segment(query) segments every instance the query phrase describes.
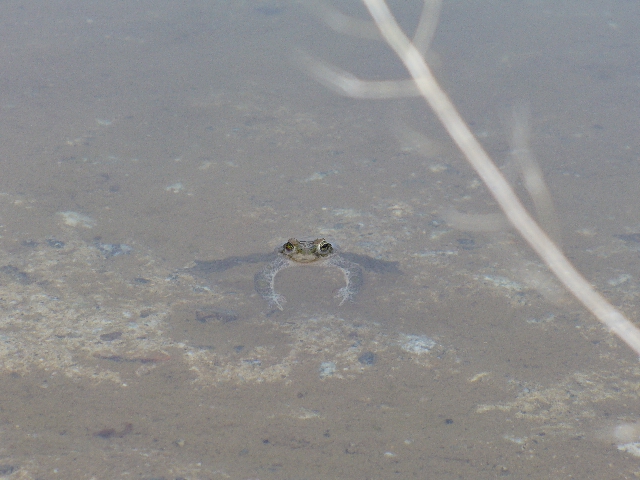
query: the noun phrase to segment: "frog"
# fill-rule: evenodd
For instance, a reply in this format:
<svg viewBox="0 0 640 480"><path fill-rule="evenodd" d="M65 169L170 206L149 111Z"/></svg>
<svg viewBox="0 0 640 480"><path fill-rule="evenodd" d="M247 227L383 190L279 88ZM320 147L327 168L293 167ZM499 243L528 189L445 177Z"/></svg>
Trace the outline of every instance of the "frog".
<svg viewBox="0 0 640 480"><path fill-rule="evenodd" d="M284 296L275 292L274 283L276 275L282 270L291 266L312 264L316 265L337 267L343 273L346 285L338 290L336 297L340 299L339 307L351 300L358 293L363 283L363 271L360 265L345 258L334 251L333 245L323 238L312 240L298 240L292 237L281 247L276 250L277 257L262 270L255 275L254 280L255 289L272 307L282 310L286 300Z"/></svg>
<svg viewBox="0 0 640 480"><path fill-rule="evenodd" d="M271 253L258 253L245 256L233 256L222 260L204 261L195 261L193 265L186 268L188 272L208 276L214 273L221 272L238 265L267 262L266 266L254 275L254 289L267 302L272 311L278 310L283 311L287 298L275 291L275 279L278 273L284 269L294 266L313 265L338 268L344 276L345 286L337 291L336 296L339 300L339 306L352 301L359 292L364 283L363 267L378 273L401 273L396 262L376 259L369 256L343 252L338 253L333 245L324 238L317 238L313 240L300 240L292 238Z"/></svg>

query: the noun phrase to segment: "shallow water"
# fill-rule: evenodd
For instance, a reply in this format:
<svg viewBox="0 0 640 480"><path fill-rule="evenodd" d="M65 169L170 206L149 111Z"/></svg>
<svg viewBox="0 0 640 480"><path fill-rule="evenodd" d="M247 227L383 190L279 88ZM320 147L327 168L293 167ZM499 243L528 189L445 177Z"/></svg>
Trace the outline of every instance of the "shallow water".
<svg viewBox="0 0 640 480"><path fill-rule="evenodd" d="M368 79L405 78L401 65L381 43L343 37L330 31L302 6L276 1L107 3L34 1L26 5L10 2L3 6L0 105L0 222L0 475L10 478L190 478L496 478L631 478L638 470L636 452L640 368L634 355L563 291L513 232L473 233L452 229L442 218L450 207L466 213L496 213L497 207L425 107L415 100L366 102L338 97L304 74L292 59L296 47ZM637 188L639 180L637 22L640 6L633 2L445 2L431 60L437 76L498 164L508 163L510 111L516 103L530 103L531 144L556 202L564 249L581 272L632 319L638 318L640 227ZM365 284L352 303L341 306L334 296L345 280L337 269L293 268L278 273L276 286L289 300L282 312L271 312L253 289L253 277L263 263L245 263L203 276L184 269L194 262L266 254L291 237L326 237L342 251L398 263L399 271L365 271ZM419 7L399 2L395 9L404 27L413 28ZM420 146L407 137L407 127L426 134ZM344 11L364 17L364 8L355 2ZM613 429L622 423L628 435L616 438Z"/></svg>

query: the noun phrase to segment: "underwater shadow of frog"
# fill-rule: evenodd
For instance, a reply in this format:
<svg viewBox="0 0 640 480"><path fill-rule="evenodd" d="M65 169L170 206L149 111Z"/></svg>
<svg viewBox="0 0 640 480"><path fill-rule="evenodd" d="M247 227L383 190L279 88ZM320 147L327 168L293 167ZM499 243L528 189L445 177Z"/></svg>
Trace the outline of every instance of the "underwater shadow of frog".
<svg viewBox="0 0 640 480"><path fill-rule="evenodd" d="M369 256L349 253L336 253L332 244L323 238L302 241L292 238L272 253L230 257L222 260L206 261L196 261L194 266L185 270L194 274L206 275L221 272L239 265L268 262L270 263L254 276L254 288L269 304L271 308L282 310L286 300L284 296L275 292L274 282L277 273L288 267L300 265L315 265L339 268L344 276L346 285L338 290L336 297L341 299L339 305L343 304L348 300L352 300L364 283L363 268L379 273L402 273L398 267L398 262L380 260Z"/></svg>

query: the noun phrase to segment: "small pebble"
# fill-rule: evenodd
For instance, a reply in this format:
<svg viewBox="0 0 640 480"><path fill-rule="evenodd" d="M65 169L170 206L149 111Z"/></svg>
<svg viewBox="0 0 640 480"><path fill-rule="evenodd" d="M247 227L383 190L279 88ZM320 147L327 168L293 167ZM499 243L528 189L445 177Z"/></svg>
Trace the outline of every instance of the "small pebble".
<svg viewBox="0 0 640 480"><path fill-rule="evenodd" d="M48 246L53 247L51 248L61 249L65 247L65 242L58 240L54 238L49 238L45 241L47 241Z"/></svg>
<svg viewBox="0 0 640 480"><path fill-rule="evenodd" d="M122 331L117 331L109 333L100 335L100 339L103 341L111 341L119 339L122 335Z"/></svg>
<svg viewBox="0 0 640 480"><path fill-rule="evenodd" d="M134 249L128 245L122 244L113 244L100 242L99 238L94 239L94 245L104 256L108 258L113 257L120 255L127 255Z"/></svg>
<svg viewBox="0 0 640 480"><path fill-rule="evenodd" d="M19 467L14 465L13 465L3 464L5 465L0 465L0 475L3 476L7 476L13 473L19 469Z"/></svg>
<svg viewBox="0 0 640 480"><path fill-rule="evenodd" d="M369 351L367 351L358 357L358 360L361 364L366 365L373 365L377 361L377 357L373 352Z"/></svg>
<svg viewBox="0 0 640 480"><path fill-rule="evenodd" d="M332 376L336 371L336 364L333 362L323 362L320 366L320 378L326 378Z"/></svg>
<svg viewBox="0 0 640 480"><path fill-rule="evenodd" d="M94 227L96 225L96 221L92 218L86 215L81 214L77 212L69 211L62 212L57 212L57 214L61 219L64 224L71 227L81 227L89 229Z"/></svg>
<svg viewBox="0 0 640 480"><path fill-rule="evenodd" d="M204 308L195 311L196 320L202 323L205 323L210 320L217 320L223 323L228 323L237 320L239 317L238 313L232 310L217 308L204 307Z"/></svg>
<svg viewBox="0 0 640 480"><path fill-rule="evenodd" d="M11 265L6 265L1 267L0 268L0 272L4 274L10 280L23 285L28 285L34 282L29 278L28 274L22 271L16 267Z"/></svg>

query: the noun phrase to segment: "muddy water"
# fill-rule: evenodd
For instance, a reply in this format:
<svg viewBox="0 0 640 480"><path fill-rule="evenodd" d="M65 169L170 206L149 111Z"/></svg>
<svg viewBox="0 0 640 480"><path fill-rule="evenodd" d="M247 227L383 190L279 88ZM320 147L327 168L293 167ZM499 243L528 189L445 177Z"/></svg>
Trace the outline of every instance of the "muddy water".
<svg viewBox="0 0 640 480"><path fill-rule="evenodd" d="M496 206L427 110L417 101L356 101L335 95L304 74L292 60L298 47L367 79L404 78L402 68L382 44L335 35L303 7L284 2L141 2L121 4L35 1L26 6L10 2L3 7L0 106L0 366L0 475L10 478L276 479L291 478L626 478L637 472L638 360L558 287L542 265L511 231L483 233L456 230L443 221L449 208L472 214L496 213ZM531 112L531 144L556 202L564 250L586 277L631 318L638 317L640 210L637 206L639 144L637 140L637 4L596 2L472 2L445 2L431 60L436 73L491 155L509 172L509 120L512 106L527 101ZM283 311L272 312L252 287L254 275L265 264L259 259L292 236L307 239L326 237L343 252L397 263L397 270L365 269L365 283L354 302L340 306L334 295L345 281L337 269L287 268L276 277L276 289L289 299ZM254 259L201 275L187 269L196 260L223 260L232 256ZM401 3L395 8L405 28L414 28L418 7ZM624 439L611 433L619 424L631 424ZM344 11L364 18L364 9L355 2ZM417 142L409 130L426 135Z"/></svg>

